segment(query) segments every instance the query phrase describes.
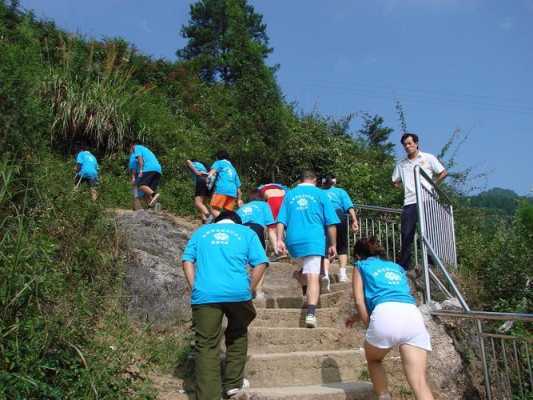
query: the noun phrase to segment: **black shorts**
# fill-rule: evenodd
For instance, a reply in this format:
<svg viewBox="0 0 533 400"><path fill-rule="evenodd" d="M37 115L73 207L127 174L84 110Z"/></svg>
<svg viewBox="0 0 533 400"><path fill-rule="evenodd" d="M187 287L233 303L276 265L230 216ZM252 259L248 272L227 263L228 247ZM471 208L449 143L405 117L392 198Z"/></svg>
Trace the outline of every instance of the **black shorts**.
<svg viewBox="0 0 533 400"><path fill-rule="evenodd" d="M207 187L207 177L205 176L197 176L196 178L195 191L194 196L200 196L207 197L211 196L212 192Z"/></svg>
<svg viewBox="0 0 533 400"><path fill-rule="evenodd" d="M264 249L266 249L265 237L264 232L265 229L262 225L254 223L246 223L245 226L247 226L253 230L257 235Z"/></svg>
<svg viewBox="0 0 533 400"><path fill-rule="evenodd" d="M89 186L90 187L96 187L98 184L98 179L96 178L82 177L76 176L75 179L76 186L79 182L80 186L81 184L85 184Z"/></svg>
<svg viewBox="0 0 533 400"><path fill-rule="evenodd" d="M336 248L337 250L337 254L342 255L348 255L348 215L341 210L337 210L336 212L341 222L341 223L335 225L337 229L337 244ZM329 237L326 231L326 253L329 246Z"/></svg>
<svg viewBox="0 0 533 400"><path fill-rule="evenodd" d="M157 172L153 171L149 171L151 172L145 172L142 176L137 178L137 186L147 186L151 188L154 192L158 190L157 189L159 185L161 174Z"/></svg>

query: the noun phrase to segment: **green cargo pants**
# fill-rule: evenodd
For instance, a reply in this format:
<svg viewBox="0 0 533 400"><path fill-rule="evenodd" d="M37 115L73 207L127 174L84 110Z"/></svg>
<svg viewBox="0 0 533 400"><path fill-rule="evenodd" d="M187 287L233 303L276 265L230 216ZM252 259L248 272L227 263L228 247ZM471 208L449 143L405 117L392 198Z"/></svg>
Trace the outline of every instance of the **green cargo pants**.
<svg viewBox="0 0 533 400"><path fill-rule="evenodd" d="M242 386L248 346L247 333L248 326L252 322L256 315L252 301L244 302L192 305L193 328L195 340L195 374L196 400L221 400L222 392ZM220 343L222 332L222 322L224 314L227 318L228 323L225 333L226 357L225 367L222 382L219 353Z"/></svg>

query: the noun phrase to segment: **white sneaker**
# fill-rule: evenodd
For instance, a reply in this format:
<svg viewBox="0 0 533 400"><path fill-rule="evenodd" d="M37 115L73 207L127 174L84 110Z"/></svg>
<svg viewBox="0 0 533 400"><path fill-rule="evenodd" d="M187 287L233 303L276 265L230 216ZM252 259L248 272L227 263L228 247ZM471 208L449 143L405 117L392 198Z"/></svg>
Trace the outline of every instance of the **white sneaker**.
<svg viewBox="0 0 533 400"><path fill-rule="evenodd" d="M230 399L239 400L249 399L248 398L244 390L250 388L250 383L248 379L244 378L243 383L241 388L229 389L231 390L226 391L226 397Z"/></svg>
<svg viewBox="0 0 533 400"><path fill-rule="evenodd" d="M341 271L339 274L339 282L348 282L348 277L346 273Z"/></svg>
<svg viewBox="0 0 533 400"><path fill-rule="evenodd" d="M328 275L324 275L321 279L323 287L325 287L325 290L328 292L330 292L330 279Z"/></svg>
<svg viewBox="0 0 533 400"><path fill-rule="evenodd" d="M315 315L311 314L307 314L305 319L305 323L306 327L311 328L316 328L317 326L317 320Z"/></svg>

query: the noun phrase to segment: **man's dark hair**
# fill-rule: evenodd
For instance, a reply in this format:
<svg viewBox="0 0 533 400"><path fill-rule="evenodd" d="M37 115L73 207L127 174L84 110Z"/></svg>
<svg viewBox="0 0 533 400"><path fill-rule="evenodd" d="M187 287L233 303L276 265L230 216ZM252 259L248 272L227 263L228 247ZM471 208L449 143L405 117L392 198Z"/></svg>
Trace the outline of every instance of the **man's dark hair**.
<svg viewBox="0 0 533 400"><path fill-rule="evenodd" d="M412 133L407 132L403 134L400 141L403 146L405 140L410 137L411 137L413 141L417 144L418 144L419 140L418 134Z"/></svg>
<svg viewBox="0 0 533 400"><path fill-rule="evenodd" d="M334 185L335 183L334 181L336 178L334 174L328 174L322 178L322 186L323 186L328 188Z"/></svg>
<svg viewBox="0 0 533 400"><path fill-rule="evenodd" d="M237 224L242 224L242 221L240 217L236 212L232 211L225 210L220 213L218 217L215 218L214 222L216 223L220 221L225 219L229 219L236 223Z"/></svg>
<svg viewBox="0 0 533 400"><path fill-rule="evenodd" d="M215 157L217 160L221 160L224 159L230 161L230 157L228 152L225 150L220 150L216 152Z"/></svg>
<svg viewBox="0 0 533 400"><path fill-rule="evenodd" d="M299 177L299 178L301 181L308 180L316 179L316 175L314 171L310 170L306 170L302 171Z"/></svg>

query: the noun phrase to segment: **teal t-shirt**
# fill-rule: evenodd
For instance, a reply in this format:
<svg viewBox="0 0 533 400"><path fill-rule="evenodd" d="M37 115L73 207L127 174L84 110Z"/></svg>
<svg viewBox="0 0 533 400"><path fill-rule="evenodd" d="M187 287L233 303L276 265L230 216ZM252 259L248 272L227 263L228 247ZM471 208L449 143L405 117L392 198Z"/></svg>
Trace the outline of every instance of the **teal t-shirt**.
<svg viewBox="0 0 533 400"><path fill-rule="evenodd" d="M197 171L200 172L205 172L206 176L207 176L208 171L204 164L200 162L196 161L193 161L192 164ZM200 177L193 173L193 180L196 184L197 179Z"/></svg>
<svg viewBox="0 0 533 400"><path fill-rule="evenodd" d="M215 185L214 193L228 196L236 198L238 189L241 185L239 177L237 172L230 161L226 160L216 160L210 168L216 170L217 174Z"/></svg>
<svg viewBox="0 0 533 400"><path fill-rule="evenodd" d="M257 200L255 200L245 204L238 209L237 213L241 218L243 224L249 223L253 223L258 224L264 227L274 224L275 222L270 208L266 202Z"/></svg>
<svg viewBox="0 0 533 400"><path fill-rule="evenodd" d="M348 212L349 209L354 208L354 205L348 194L344 189L332 186L332 187L328 189L324 189L334 208L343 212L344 213Z"/></svg>
<svg viewBox="0 0 533 400"><path fill-rule="evenodd" d="M153 152L147 148L141 145L135 145L133 153L134 158L141 157L143 160L143 172L156 172L160 174L163 172L161 166Z"/></svg>
<svg viewBox="0 0 533 400"><path fill-rule="evenodd" d="M358 261L354 263L361 273L364 289L365 302L369 313L370 314L378 304L389 302L396 302L412 304L416 304L415 298L411 295L411 291L405 271L401 266L393 262L381 259L377 257L371 257L364 260Z"/></svg>
<svg viewBox="0 0 533 400"><path fill-rule="evenodd" d="M194 232L185 249L181 260L195 263L195 277L191 300L191 304L198 304L249 301L252 297L249 274L247 268L248 264L254 267L260 264L268 263L268 258L255 232L243 225L230 223L205 224Z"/></svg>
<svg viewBox="0 0 533 400"><path fill-rule="evenodd" d="M76 175L82 177L80 178L97 179L98 177L98 172L99 168L98 163L95 157L88 151L82 151L77 154L76 159L76 163L80 165L80 169Z"/></svg>
<svg viewBox="0 0 533 400"><path fill-rule="evenodd" d="M299 184L295 188L288 191L285 197L278 216L278 222L284 224L286 228L286 243L290 254L294 257L300 257L316 255L319 256L324 256L326 247L326 226L341 223L328 197L324 191L311 184Z"/></svg>

